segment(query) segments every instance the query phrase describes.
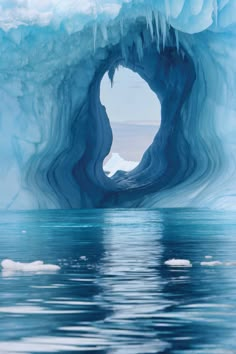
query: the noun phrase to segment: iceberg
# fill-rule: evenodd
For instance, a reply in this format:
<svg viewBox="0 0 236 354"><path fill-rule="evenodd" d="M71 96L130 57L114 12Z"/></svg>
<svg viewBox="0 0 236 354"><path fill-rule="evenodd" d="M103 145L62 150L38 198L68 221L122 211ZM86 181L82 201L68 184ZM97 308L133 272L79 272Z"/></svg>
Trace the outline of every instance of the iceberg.
<svg viewBox="0 0 236 354"><path fill-rule="evenodd" d="M92 208L97 207L189 207L223 209L236 209L236 203L236 80L236 0L137 0L66 0L2 0L0 7L0 93L1 97L0 114L1 131L0 148L0 209ZM161 125L153 142L145 152L138 166L130 171L120 171L110 178L104 172L103 163L111 148L112 132L108 115L100 100L100 85L103 77L107 72L112 83L115 72L120 65L140 74L159 99L162 109Z"/></svg>

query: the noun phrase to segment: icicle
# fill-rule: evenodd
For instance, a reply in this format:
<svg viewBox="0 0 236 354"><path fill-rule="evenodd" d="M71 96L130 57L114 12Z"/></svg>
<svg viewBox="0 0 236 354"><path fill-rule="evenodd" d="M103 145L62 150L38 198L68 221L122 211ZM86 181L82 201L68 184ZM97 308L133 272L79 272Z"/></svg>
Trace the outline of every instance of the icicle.
<svg viewBox="0 0 236 354"><path fill-rule="evenodd" d="M154 39L154 37L152 38L149 30L145 30L147 31L143 31L143 48L146 47L150 46Z"/></svg>
<svg viewBox="0 0 236 354"><path fill-rule="evenodd" d="M160 15L160 26L162 37L163 50L165 48L167 37L167 24L165 19L163 15Z"/></svg>
<svg viewBox="0 0 236 354"><path fill-rule="evenodd" d="M120 31L122 37L124 34L124 27L123 18L121 18L120 21Z"/></svg>
<svg viewBox="0 0 236 354"><path fill-rule="evenodd" d="M218 20L218 5L217 0L213 0L213 10L216 24L217 26Z"/></svg>
<svg viewBox="0 0 236 354"><path fill-rule="evenodd" d="M177 52L179 53L179 39L178 30L174 30L175 35L176 43Z"/></svg>
<svg viewBox="0 0 236 354"><path fill-rule="evenodd" d="M127 47L125 45L123 41L121 39L121 50L122 56L125 62L127 63L128 59L128 52L129 52Z"/></svg>
<svg viewBox="0 0 236 354"><path fill-rule="evenodd" d="M141 62L143 58L143 44L142 40L140 36L138 36L135 41L135 44L139 60Z"/></svg>
<svg viewBox="0 0 236 354"><path fill-rule="evenodd" d="M146 12L146 16L147 28L149 29L152 40L154 38L154 34L153 21L153 12L148 9Z"/></svg>
<svg viewBox="0 0 236 354"><path fill-rule="evenodd" d="M160 52L160 34L159 23L159 19L158 12L154 12L153 15L154 15L154 19L156 32L156 43L158 52Z"/></svg>
<svg viewBox="0 0 236 354"><path fill-rule="evenodd" d="M117 67L113 66L109 69L108 74L108 76L110 80L111 84L111 87L113 87L114 81L114 79L116 68Z"/></svg>
<svg viewBox="0 0 236 354"><path fill-rule="evenodd" d="M185 53L181 48L180 51L180 56L181 54L183 61L185 58Z"/></svg>
<svg viewBox="0 0 236 354"><path fill-rule="evenodd" d="M167 20L169 18L170 14L170 5L169 0L165 0L165 8Z"/></svg>
<svg viewBox="0 0 236 354"><path fill-rule="evenodd" d="M93 41L94 53L96 51L96 47L97 33L97 22L95 22L93 28Z"/></svg>
<svg viewBox="0 0 236 354"><path fill-rule="evenodd" d="M104 40L107 41L108 39L108 35L107 28L105 24L101 24L100 27L102 34Z"/></svg>

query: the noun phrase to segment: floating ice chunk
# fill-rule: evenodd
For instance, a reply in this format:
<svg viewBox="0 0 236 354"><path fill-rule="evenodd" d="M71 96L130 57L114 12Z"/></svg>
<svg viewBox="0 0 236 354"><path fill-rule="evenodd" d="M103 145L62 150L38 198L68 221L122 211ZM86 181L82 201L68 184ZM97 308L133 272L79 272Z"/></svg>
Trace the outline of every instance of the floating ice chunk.
<svg viewBox="0 0 236 354"><path fill-rule="evenodd" d="M224 264L222 262L218 261L212 261L210 262L201 262L201 264L200 262L201 266L218 266Z"/></svg>
<svg viewBox="0 0 236 354"><path fill-rule="evenodd" d="M24 234L28 232L26 230L22 230L21 233Z"/></svg>
<svg viewBox="0 0 236 354"><path fill-rule="evenodd" d="M205 259L212 259L213 257L209 255L205 256Z"/></svg>
<svg viewBox="0 0 236 354"><path fill-rule="evenodd" d="M13 262L15 261L8 259L6 259L1 262L1 265L4 270L15 271L29 272L48 271L55 271L60 270L60 267L58 265L48 264L44 264L44 262L42 261L36 261L29 263Z"/></svg>
<svg viewBox="0 0 236 354"><path fill-rule="evenodd" d="M87 259L87 257L85 256L80 256L80 260L86 261Z"/></svg>
<svg viewBox="0 0 236 354"><path fill-rule="evenodd" d="M226 262L225 265L228 266L236 266L236 262L235 261L233 262Z"/></svg>
<svg viewBox="0 0 236 354"><path fill-rule="evenodd" d="M177 267L192 267L192 265L190 261L189 260L181 259L173 259L175 258L165 261L165 265Z"/></svg>

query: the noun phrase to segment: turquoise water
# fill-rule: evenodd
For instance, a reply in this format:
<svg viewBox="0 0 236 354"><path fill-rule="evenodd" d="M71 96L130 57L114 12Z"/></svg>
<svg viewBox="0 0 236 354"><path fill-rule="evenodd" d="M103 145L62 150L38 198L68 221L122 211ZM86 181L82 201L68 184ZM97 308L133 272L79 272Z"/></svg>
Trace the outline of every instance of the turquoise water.
<svg viewBox="0 0 236 354"><path fill-rule="evenodd" d="M205 256L210 255L216 260L226 263L236 261L236 213L185 210L94 210L90 211L53 211L0 213L0 259L9 258L23 262L38 260L61 265L61 271L54 273L23 273L0 271L0 353L119 353L123 354L174 353L221 353L236 353L236 266L203 267L199 263L205 260ZM165 265L165 261L173 257L188 259L194 264L191 268L172 268Z"/></svg>

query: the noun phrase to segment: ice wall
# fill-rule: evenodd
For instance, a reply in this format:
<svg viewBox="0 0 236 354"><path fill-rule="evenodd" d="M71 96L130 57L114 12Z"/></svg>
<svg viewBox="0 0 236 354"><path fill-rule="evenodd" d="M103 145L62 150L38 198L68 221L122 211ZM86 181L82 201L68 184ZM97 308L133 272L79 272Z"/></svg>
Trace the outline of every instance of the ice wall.
<svg viewBox="0 0 236 354"><path fill-rule="evenodd" d="M236 128L235 100L236 78L236 2L232 0L126 0L81 1L69 0L65 2L57 0L2 0L0 6L0 123L1 127L0 152L0 209L77 208L109 206L148 207L202 207L236 209L236 148L235 144ZM111 80L118 65L127 67L141 75L158 97L162 105L162 125L153 143L146 152L139 166L131 172L119 172L111 179L106 176L102 167L104 158L109 152L112 140L112 133L106 112L100 101L100 84L103 76L108 70Z"/></svg>

